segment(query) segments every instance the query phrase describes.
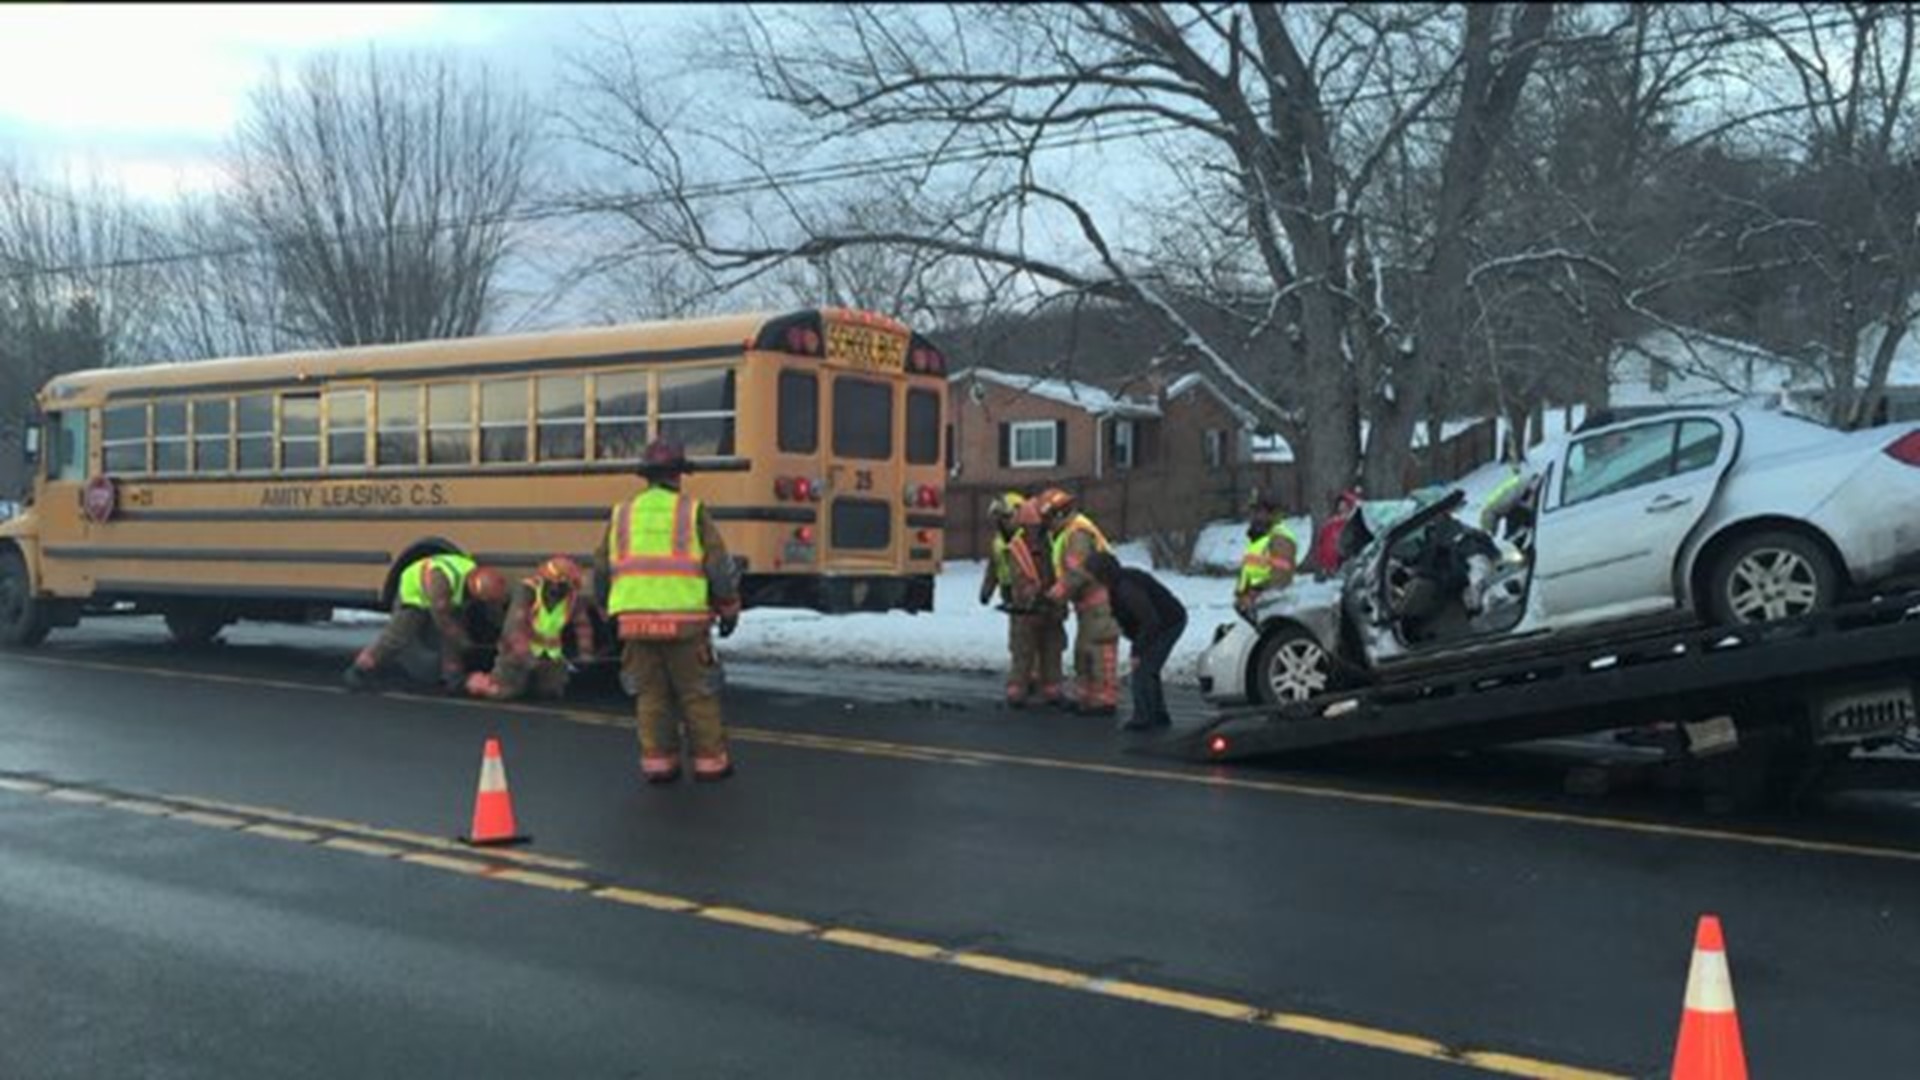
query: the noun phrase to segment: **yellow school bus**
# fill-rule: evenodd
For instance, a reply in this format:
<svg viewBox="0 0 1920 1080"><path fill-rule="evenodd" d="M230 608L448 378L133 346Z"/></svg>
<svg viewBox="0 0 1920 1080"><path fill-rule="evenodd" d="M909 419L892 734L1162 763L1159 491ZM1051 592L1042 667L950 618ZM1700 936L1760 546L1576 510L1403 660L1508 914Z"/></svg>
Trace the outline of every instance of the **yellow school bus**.
<svg viewBox="0 0 1920 1080"><path fill-rule="evenodd" d="M401 568L425 554L458 550L510 574L527 573L550 553L588 560L617 504L643 486L634 469L647 441L660 436L682 444L693 468L685 489L706 502L738 565L745 604L845 611L930 610L943 547L947 360L935 346L896 321L867 312L823 309L80 372L55 378L41 391L29 445L36 477L26 511L0 526L0 644L28 645L88 614L126 610L164 615L176 639L204 642L236 619L300 620L338 608L387 609Z"/></svg>

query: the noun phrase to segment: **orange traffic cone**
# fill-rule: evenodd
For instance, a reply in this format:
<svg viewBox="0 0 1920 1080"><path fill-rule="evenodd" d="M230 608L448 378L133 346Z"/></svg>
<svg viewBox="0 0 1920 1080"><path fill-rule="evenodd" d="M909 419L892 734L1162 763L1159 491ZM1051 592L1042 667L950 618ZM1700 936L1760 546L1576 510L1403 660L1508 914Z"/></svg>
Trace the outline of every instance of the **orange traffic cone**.
<svg viewBox="0 0 1920 1080"><path fill-rule="evenodd" d="M530 842L531 837L517 833L500 745L497 738L488 738L485 745L470 834L458 838L463 842L475 846L493 846Z"/></svg>
<svg viewBox="0 0 1920 1080"><path fill-rule="evenodd" d="M1686 988L1683 1015L1670 1080L1746 1080L1747 1072L1720 922L1714 914L1700 917Z"/></svg>

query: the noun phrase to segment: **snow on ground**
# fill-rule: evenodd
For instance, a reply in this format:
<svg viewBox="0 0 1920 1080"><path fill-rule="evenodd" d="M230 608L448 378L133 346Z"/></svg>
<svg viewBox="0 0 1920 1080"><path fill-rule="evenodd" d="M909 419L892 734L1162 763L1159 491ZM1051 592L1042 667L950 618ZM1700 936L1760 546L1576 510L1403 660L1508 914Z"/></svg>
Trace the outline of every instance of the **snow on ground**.
<svg viewBox="0 0 1920 1080"><path fill-rule="evenodd" d="M722 656L761 661L851 663L973 671L1004 672L1007 662L1007 615L977 600L985 569L981 561L947 562L936 584L934 612L917 615L900 613L829 615L784 609L755 609L745 613L734 636L721 643ZM1197 683L1196 660L1211 642L1215 626L1236 619L1232 606L1233 581L1230 577L1189 575L1155 571L1156 576L1187 606L1189 623L1166 670L1167 681L1182 684ZM1116 554L1125 565L1151 569L1144 544L1118 544ZM1219 539L1230 530L1244 546L1244 526L1213 526L1207 534ZM1231 562L1238 565L1238 549ZM1069 652L1073 626L1069 624Z"/></svg>

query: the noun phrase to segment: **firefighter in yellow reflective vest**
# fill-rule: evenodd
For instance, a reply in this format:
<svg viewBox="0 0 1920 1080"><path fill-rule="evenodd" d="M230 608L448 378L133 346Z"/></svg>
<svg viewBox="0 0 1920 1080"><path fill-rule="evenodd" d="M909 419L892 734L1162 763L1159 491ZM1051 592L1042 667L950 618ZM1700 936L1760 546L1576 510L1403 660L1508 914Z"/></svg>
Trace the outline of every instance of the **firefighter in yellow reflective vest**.
<svg viewBox="0 0 1920 1080"><path fill-rule="evenodd" d="M1051 542L1050 561L1055 579L1047 595L1056 602L1073 604L1076 622L1074 646L1074 708L1083 714L1109 716L1118 713L1118 642L1121 630L1113 614L1107 588L1092 576L1086 561L1097 552L1111 552L1107 540L1091 519L1079 511L1071 494L1051 488L1029 504L1029 520L1036 518L1046 526Z"/></svg>
<svg viewBox="0 0 1920 1080"><path fill-rule="evenodd" d="M497 700L513 700L531 692L539 698L560 699L565 693L572 669L564 651L566 633L573 631L579 657L589 657L594 653L593 599L582 594L584 575L577 562L560 554L543 562L536 574L513 586L492 673L474 672L466 682L469 695Z"/></svg>
<svg viewBox="0 0 1920 1080"><path fill-rule="evenodd" d="M991 558L980 591L980 603L989 603L998 591L1004 610L1008 611L1010 666L1005 689L1008 705L1021 708L1031 699L1050 704L1058 702L1061 681L1060 666L1064 635L1061 620L1043 594L1043 581L1035 544L1029 532L1014 519L1026 499L1013 491L995 500L988 510L995 528Z"/></svg>
<svg viewBox="0 0 1920 1080"><path fill-rule="evenodd" d="M1297 537L1279 516L1279 505L1275 498L1256 492L1251 502L1247 545L1243 557L1235 594L1235 609L1244 614L1251 612L1263 592L1286 588L1293 581L1299 548Z"/></svg>
<svg viewBox="0 0 1920 1080"><path fill-rule="evenodd" d="M733 767L722 722L719 696L721 672L708 635L717 615L720 636L730 636L738 622L740 602L732 565L721 537L702 503L678 490L687 466L683 451L675 444L658 439L646 447L639 472L649 483L645 490L614 508L609 528L595 555L598 580L610 582L606 606L622 641L622 683L635 695L643 778L650 783L670 783L681 776L681 718L692 746L694 779L717 782L733 774Z"/></svg>
<svg viewBox="0 0 1920 1080"><path fill-rule="evenodd" d="M370 689L374 675L390 664L405 660L405 654L417 649L430 650L438 654L440 684L450 692L459 692L466 674L464 656L471 645L466 623L470 605L482 605L496 616L507 595L506 579L496 570L477 565L473 559L461 554L439 554L418 559L401 570L391 616L384 630L374 643L361 651L342 677L351 690Z"/></svg>

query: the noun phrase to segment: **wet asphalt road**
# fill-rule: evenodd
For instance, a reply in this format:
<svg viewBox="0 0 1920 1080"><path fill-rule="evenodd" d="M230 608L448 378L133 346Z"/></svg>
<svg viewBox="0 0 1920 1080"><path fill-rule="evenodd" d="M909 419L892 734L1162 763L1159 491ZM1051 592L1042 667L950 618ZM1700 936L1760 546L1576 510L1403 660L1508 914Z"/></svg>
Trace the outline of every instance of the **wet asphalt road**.
<svg viewBox="0 0 1920 1080"><path fill-rule="evenodd" d="M239 627L226 647L182 655L144 619L59 634L42 650L0 658L0 1076L1464 1076L1491 1059L1446 1060L1476 1050L1522 1055L1541 1076L1562 1065L1635 1076L1662 1073L1675 1033L1695 919L1704 910L1723 916L1749 1059L1765 1077L1907 1075L1920 1063L1920 808L1909 798L1831 802L1793 820L1704 818L1685 797L1654 791L1588 801L1559 795L1560 766L1526 754L1334 771L1207 769L1131 753L1101 722L993 709L990 681L736 666L727 700L742 774L727 785L640 789L618 696L592 684L564 710L499 709L409 696L337 694L331 680L367 631ZM486 862L433 846L467 825L483 738L503 739L516 810L544 864ZM180 816L208 800L245 806L197 822ZM1243 1007L1254 1019L1204 1016L1211 1002Z"/></svg>

